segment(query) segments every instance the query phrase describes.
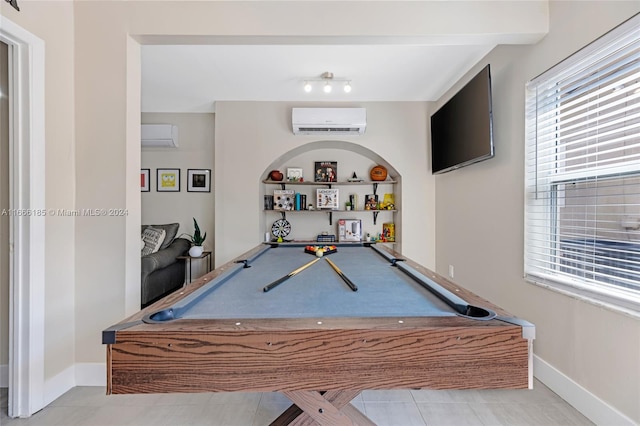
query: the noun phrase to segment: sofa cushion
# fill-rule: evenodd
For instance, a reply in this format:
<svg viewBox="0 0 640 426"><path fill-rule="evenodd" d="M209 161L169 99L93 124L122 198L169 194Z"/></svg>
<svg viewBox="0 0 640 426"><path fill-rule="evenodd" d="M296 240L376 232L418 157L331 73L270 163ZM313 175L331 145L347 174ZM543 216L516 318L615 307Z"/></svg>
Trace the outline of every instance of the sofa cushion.
<svg viewBox="0 0 640 426"><path fill-rule="evenodd" d="M162 229L166 232L165 238L161 246L160 245L160 250L166 249L173 241L177 234L179 227L179 223L170 223L172 224L149 225L142 225L142 233L146 228L151 227L157 229Z"/></svg>
<svg viewBox="0 0 640 426"><path fill-rule="evenodd" d="M145 246L142 250L141 254L144 256L153 253L157 252L160 248L164 240L165 240L166 232L164 229L158 229L151 227L147 227L142 234L142 238L145 242Z"/></svg>

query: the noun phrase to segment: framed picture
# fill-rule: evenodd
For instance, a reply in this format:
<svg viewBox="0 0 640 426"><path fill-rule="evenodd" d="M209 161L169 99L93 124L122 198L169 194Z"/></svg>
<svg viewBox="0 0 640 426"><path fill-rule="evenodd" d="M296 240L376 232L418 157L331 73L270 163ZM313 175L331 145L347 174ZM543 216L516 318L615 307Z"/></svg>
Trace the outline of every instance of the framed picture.
<svg viewBox="0 0 640 426"><path fill-rule="evenodd" d="M180 169L166 168L157 168L157 173L156 192L180 192Z"/></svg>
<svg viewBox="0 0 640 426"><path fill-rule="evenodd" d="M187 174L188 183L187 186L187 192L210 192L211 176L211 169L188 169Z"/></svg>
<svg viewBox="0 0 640 426"><path fill-rule="evenodd" d="M315 162L314 175L315 173L314 180L316 182L337 182L337 162L333 161L325 161L323 162Z"/></svg>
<svg viewBox="0 0 640 426"><path fill-rule="evenodd" d="M150 190L150 169L141 169L140 178L140 182L141 192L149 192Z"/></svg>
<svg viewBox="0 0 640 426"><path fill-rule="evenodd" d="M287 181L298 182L302 182L303 180L303 170L302 168L294 167L289 167L291 168L287 168Z"/></svg>

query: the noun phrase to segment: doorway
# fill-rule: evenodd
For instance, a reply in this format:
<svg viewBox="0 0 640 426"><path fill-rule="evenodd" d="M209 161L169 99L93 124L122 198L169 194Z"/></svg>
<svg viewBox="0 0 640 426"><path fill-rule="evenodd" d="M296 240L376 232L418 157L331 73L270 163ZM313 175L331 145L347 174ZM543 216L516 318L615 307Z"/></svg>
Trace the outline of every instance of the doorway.
<svg viewBox="0 0 640 426"><path fill-rule="evenodd" d="M44 63L44 41L4 17L0 33L0 40L7 48L4 56L7 60L7 93L2 96L8 118L8 125L2 125L3 132L8 132L8 153L6 157L7 171L8 227L8 245L8 332L6 377L8 390L8 416L13 417L27 417L44 407L44 276L45 254L44 248L45 216L10 214L19 211L44 211L45 192L44 93L45 70ZM0 339L0 344L5 348L5 341Z"/></svg>

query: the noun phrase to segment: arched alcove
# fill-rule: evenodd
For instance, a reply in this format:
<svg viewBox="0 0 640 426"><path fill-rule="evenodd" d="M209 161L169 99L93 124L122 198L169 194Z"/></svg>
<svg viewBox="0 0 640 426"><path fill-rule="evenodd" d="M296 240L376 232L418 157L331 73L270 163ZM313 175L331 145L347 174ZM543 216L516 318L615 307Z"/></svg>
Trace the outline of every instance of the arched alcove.
<svg viewBox="0 0 640 426"><path fill-rule="evenodd" d="M369 234L374 236L382 232L382 223L394 222L396 229L396 241L398 245L401 240L401 231L399 210L401 205L401 177L394 166L376 152L360 144L338 140L323 140L310 142L289 150L278 157L263 170L260 188L261 229L264 234L259 237L265 240L273 222L281 217L281 212L264 210L264 196L273 194L273 190L282 188L271 183L265 183L271 170L280 170L285 176L283 182L287 188L307 195L307 204L315 204L315 190L327 186L313 185L314 173L314 163L318 161L333 161L338 163L337 172L337 183L331 186L339 189L340 205L339 211L332 213L326 212L284 212L292 227L289 239L313 240L319 233L325 232L337 235L337 223L339 219L360 219L362 223L363 235ZM393 194L396 207L395 211L381 211L375 214L364 210L365 196L375 193L381 202L385 193ZM302 168L304 180L310 184L287 186L287 168ZM383 165L388 173L387 181L374 185L370 182L369 172L374 165ZM355 195L358 201L355 211L350 212L344 211L344 202L348 200L350 195ZM355 173L366 182L360 185L344 184Z"/></svg>

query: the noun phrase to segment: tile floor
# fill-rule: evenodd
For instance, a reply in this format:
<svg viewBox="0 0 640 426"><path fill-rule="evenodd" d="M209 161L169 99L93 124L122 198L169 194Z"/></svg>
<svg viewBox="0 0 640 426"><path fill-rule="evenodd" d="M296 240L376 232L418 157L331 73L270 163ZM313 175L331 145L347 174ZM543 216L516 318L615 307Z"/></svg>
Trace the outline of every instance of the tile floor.
<svg viewBox="0 0 640 426"><path fill-rule="evenodd" d="M0 389L0 426L34 425L89 426L144 426L148 425L195 426L199 425L216 426L266 426L291 404L287 398L277 393L217 393L195 394L116 395L106 396L104 387L76 387L66 393L39 412L27 419L11 419L7 417L7 388ZM411 391L366 391L353 400L354 405L380 426L469 425L533 425L537 426L568 425L593 425L589 420L542 384L536 380L533 390L434 391L427 390Z"/></svg>

